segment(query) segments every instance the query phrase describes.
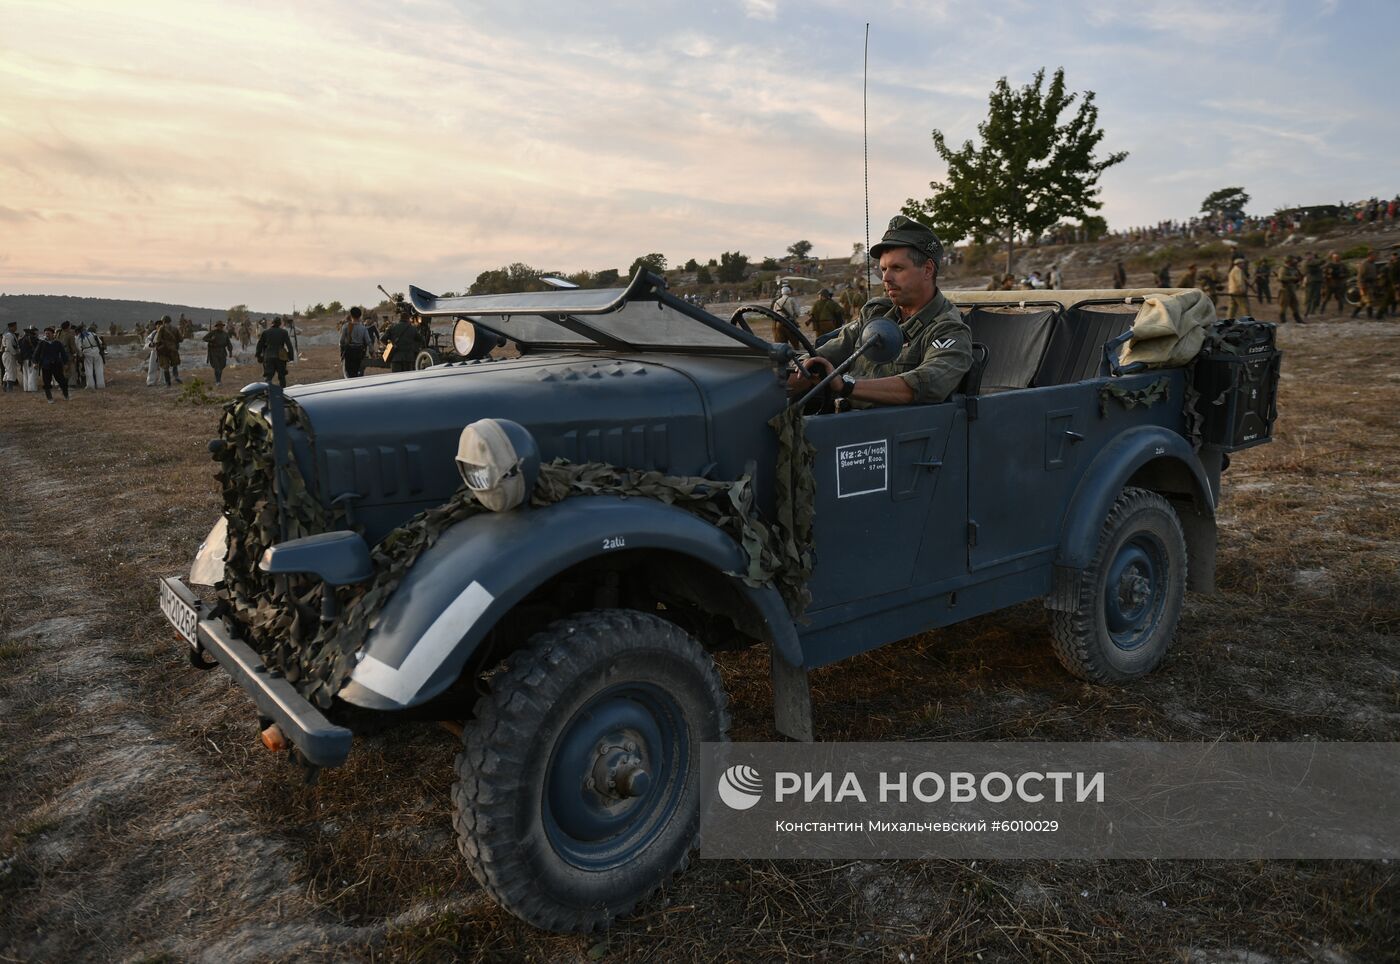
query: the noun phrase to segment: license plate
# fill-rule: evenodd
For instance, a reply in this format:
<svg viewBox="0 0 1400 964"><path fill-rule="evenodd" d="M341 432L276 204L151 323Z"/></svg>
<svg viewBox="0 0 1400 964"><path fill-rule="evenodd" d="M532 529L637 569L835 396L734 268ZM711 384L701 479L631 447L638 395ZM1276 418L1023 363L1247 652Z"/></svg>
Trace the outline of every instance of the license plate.
<svg viewBox="0 0 1400 964"><path fill-rule="evenodd" d="M198 617L197 611L178 596L163 580L160 584L159 598L161 610L180 635L192 646L196 646Z"/></svg>

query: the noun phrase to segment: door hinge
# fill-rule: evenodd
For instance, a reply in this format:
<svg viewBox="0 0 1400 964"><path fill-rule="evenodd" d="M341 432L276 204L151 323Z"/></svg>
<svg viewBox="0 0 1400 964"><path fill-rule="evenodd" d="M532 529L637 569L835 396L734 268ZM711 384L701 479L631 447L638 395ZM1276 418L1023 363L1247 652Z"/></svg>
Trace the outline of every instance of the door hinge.
<svg viewBox="0 0 1400 964"><path fill-rule="evenodd" d="M978 523L970 519L967 526L967 537L969 547L975 547L978 543Z"/></svg>

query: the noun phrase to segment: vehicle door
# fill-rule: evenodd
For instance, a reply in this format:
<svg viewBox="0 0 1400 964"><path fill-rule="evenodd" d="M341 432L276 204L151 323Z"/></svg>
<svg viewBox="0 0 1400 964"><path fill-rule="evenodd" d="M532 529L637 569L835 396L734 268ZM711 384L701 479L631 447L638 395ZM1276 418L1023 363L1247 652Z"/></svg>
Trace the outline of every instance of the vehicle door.
<svg viewBox="0 0 1400 964"><path fill-rule="evenodd" d="M903 589L911 585L967 572L965 550L967 479L964 462L966 418L960 401L933 405L896 406L809 417L804 421L807 438L815 446L815 565L810 583L812 612Z"/></svg>

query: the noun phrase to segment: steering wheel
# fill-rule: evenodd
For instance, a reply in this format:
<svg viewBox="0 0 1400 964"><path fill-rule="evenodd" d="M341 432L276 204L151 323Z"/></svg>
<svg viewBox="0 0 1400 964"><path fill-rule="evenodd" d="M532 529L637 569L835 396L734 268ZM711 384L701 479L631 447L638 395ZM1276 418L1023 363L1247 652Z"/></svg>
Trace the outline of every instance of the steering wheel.
<svg viewBox="0 0 1400 964"><path fill-rule="evenodd" d="M815 347L802 330L798 323L778 312L765 306L753 304L745 304L739 306L731 316L730 323L748 333L753 333L743 316L749 313L756 313L761 314L777 322L796 337L808 354L815 354Z"/></svg>

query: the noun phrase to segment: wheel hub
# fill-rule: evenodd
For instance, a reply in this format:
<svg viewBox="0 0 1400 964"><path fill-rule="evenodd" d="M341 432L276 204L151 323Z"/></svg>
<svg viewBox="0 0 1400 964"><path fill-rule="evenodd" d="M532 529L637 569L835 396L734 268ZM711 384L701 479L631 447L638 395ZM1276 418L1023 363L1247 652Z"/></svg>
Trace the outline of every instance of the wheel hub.
<svg viewBox="0 0 1400 964"><path fill-rule="evenodd" d="M1127 542L1119 549L1107 574L1104 597L1104 618L1114 645L1125 650L1137 648L1150 634L1163 602L1165 570L1159 545L1150 539L1137 538Z"/></svg>
<svg viewBox="0 0 1400 964"><path fill-rule="evenodd" d="M650 776L635 741L628 740L620 744L604 742L598 745L594 764L585 785L604 796L617 800L624 800L644 796L650 784Z"/></svg>

